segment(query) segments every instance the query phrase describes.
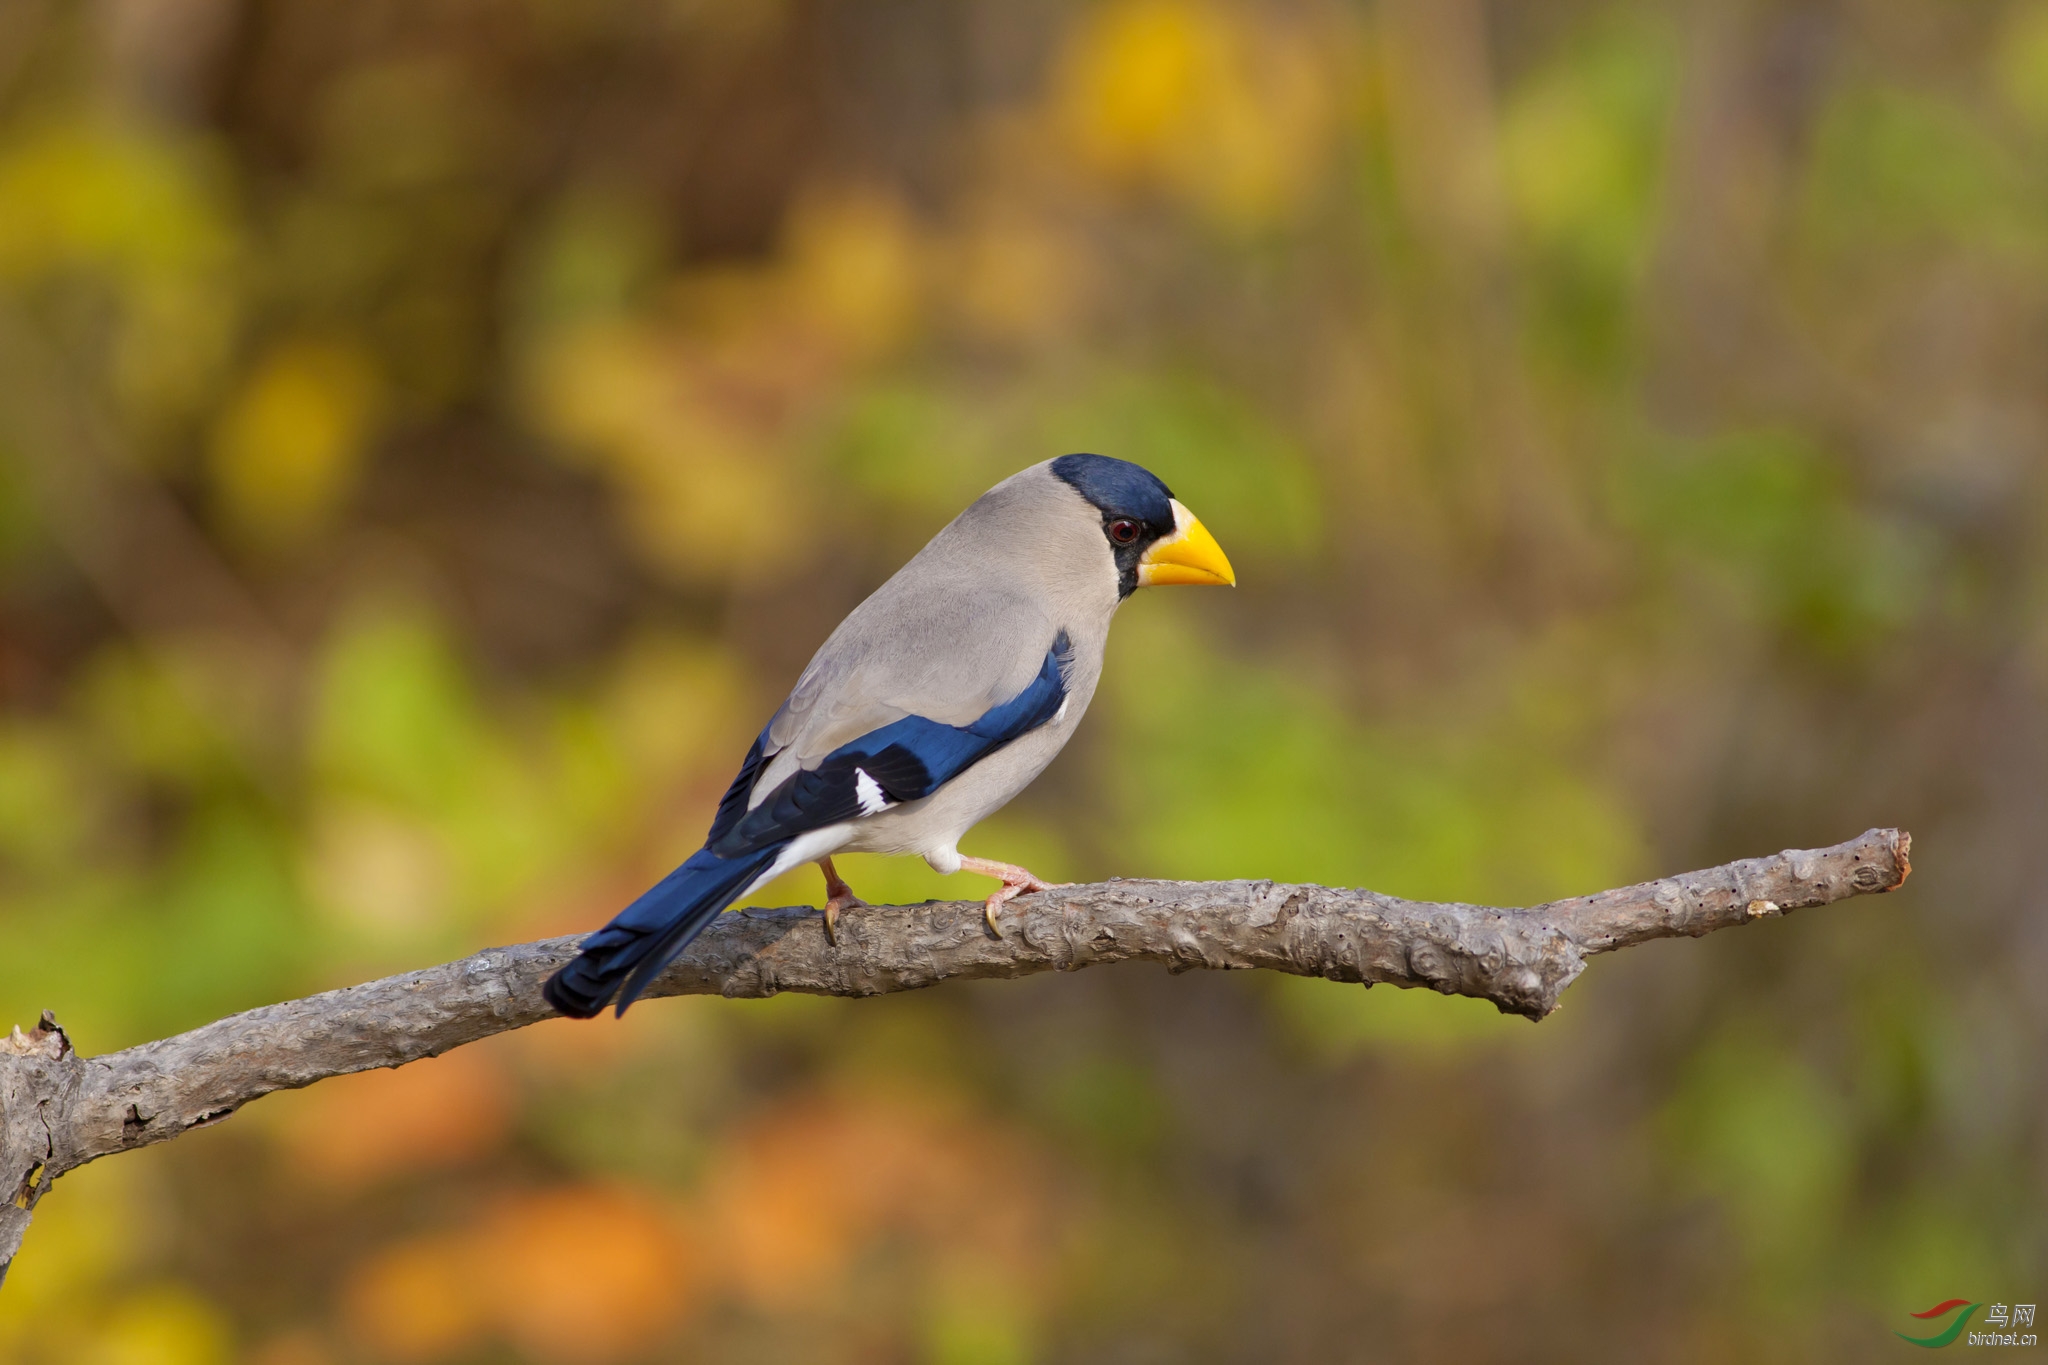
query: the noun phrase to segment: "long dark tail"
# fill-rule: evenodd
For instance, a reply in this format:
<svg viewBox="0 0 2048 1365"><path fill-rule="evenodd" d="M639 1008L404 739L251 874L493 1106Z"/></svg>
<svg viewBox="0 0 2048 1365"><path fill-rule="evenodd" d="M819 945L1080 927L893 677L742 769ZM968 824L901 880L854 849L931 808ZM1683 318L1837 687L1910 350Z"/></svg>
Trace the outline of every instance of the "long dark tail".
<svg viewBox="0 0 2048 1365"><path fill-rule="evenodd" d="M660 972L757 877L772 865L783 845L779 844L732 858L722 858L706 849L695 853L601 929L584 940L579 956L549 978L542 989L547 1001L562 1014L580 1018L594 1017L617 995L617 1011L621 1016Z"/></svg>

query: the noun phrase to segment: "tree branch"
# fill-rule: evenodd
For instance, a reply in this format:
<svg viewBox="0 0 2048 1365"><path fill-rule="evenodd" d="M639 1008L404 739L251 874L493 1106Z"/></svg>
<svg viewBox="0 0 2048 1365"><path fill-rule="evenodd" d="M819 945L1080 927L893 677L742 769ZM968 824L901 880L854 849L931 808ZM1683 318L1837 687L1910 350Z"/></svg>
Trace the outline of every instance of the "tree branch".
<svg viewBox="0 0 2048 1365"><path fill-rule="evenodd" d="M784 991L865 997L925 987L953 978L1008 978L1128 960L1160 961L1170 970L1262 968L1337 981L1419 986L1490 1000L1503 1012L1543 1019L1592 955L1663 937L1692 936L1900 885L1909 873L1910 836L1899 830L1876 829L1833 848L1782 853L1520 910L1410 901L1366 891L1259 882L1120 881L1064 887L1017 899L1002 911L1003 938L988 937L978 901L867 908L842 918L834 947L813 909L751 910L724 915L658 980L649 995L711 994L758 999ZM481 951L459 961L244 1012L177 1036L98 1057L80 1057L47 1010L36 1029L0 1043L0 1270L3 1276L37 1203L57 1176L99 1157L156 1143L219 1121L256 1097L338 1075L400 1065L553 1016L540 983L575 954L578 936Z"/></svg>

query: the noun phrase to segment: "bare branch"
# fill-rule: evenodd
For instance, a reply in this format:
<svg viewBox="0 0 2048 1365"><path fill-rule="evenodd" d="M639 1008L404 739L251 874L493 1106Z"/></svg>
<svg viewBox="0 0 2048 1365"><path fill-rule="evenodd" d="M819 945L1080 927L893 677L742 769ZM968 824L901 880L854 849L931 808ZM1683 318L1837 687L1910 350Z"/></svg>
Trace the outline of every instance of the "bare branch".
<svg viewBox="0 0 2048 1365"><path fill-rule="evenodd" d="M1121 881L1063 887L1018 899L1002 910L1003 938L988 937L978 901L868 908L843 917L833 946L815 909L752 910L724 915L660 978L649 995L711 994L756 999L784 991L865 997L925 987L950 979L1008 978L1129 960L1159 961L1172 970L1261 968L1340 981L1419 986L1489 1000L1506 1013L1542 1019L1590 956L1662 937L1692 936L1900 885L1909 873L1909 835L1878 828L1828 850L1792 851L1520 910L1409 901L1365 891L1260 882ZM0 1269L12 1257L35 1205L57 1175L100 1157L162 1141L215 1122L261 1095L367 1069L396 1066L551 1017L540 983L575 954L579 938L565 937L488 950L455 962L242 1013L171 1038L92 1058L79 1057L47 1011L36 1031L0 1041L0 1209Z"/></svg>

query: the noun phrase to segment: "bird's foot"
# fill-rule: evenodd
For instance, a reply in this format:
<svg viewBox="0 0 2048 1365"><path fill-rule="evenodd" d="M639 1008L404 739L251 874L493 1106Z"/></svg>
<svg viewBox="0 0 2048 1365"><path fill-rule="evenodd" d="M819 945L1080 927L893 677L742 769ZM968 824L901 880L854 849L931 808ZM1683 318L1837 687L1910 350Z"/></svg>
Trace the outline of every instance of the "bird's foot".
<svg viewBox="0 0 2048 1365"><path fill-rule="evenodd" d="M824 927L828 943L837 946L836 927L840 911L852 908L865 908L867 903L860 899L839 875L829 856L818 860L818 864L825 877L827 900L823 910Z"/></svg>
<svg viewBox="0 0 2048 1365"><path fill-rule="evenodd" d="M849 890L842 896L829 898L823 908L824 926L827 939L830 944L837 946L836 928L840 912L847 909L858 908L866 908L868 903L856 896Z"/></svg>
<svg viewBox="0 0 2048 1365"><path fill-rule="evenodd" d="M1048 890L1065 884L1045 881L1022 867L997 861L962 856L960 870L998 878L1004 884L985 901L985 922L992 936L1001 939L1003 935L997 919L998 912L1003 905L1023 893Z"/></svg>

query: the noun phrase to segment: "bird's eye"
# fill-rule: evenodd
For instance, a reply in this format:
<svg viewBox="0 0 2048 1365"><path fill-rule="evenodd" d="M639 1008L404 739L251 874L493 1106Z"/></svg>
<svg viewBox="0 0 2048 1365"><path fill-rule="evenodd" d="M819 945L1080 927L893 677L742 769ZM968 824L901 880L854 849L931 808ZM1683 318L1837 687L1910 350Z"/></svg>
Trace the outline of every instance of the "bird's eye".
<svg viewBox="0 0 2048 1365"><path fill-rule="evenodd" d="M1133 543L1140 535L1140 528L1137 522L1127 519L1119 519L1112 522L1108 528L1111 537L1117 544L1126 545Z"/></svg>

